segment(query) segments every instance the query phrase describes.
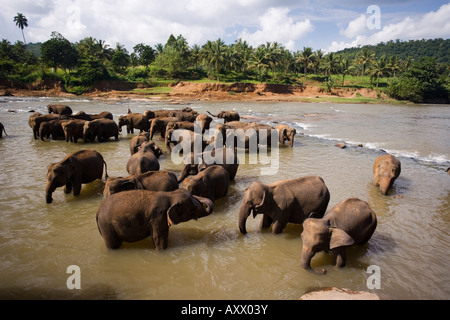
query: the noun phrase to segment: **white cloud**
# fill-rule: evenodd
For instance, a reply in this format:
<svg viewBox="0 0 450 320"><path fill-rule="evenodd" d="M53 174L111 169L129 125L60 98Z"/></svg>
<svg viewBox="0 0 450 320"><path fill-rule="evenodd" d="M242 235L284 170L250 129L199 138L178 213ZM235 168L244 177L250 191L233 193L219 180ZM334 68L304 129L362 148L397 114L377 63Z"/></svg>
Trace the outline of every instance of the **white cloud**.
<svg viewBox="0 0 450 320"><path fill-rule="evenodd" d="M352 38L357 36L358 35L365 34L367 31L367 19L366 15L362 14L359 17L349 23L347 28L345 30L341 30L341 32L340 33L348 38Z"/></svg>
<svg viewBox="0 0 450 320"><path fill-rule="evenodd" d="M363 14L358 18L350 22L347 28L341 33L349 37L355 38L351 42L341 41L333 41L327 50L335 52L346 48L372 44L372 45L397 39L404 40L416 39L450 38L450 3L441 6L438 10L427 13L420 17L411 18L407 17L397 23L392 23L385 26L380 30L376 30L372 34L368 34L368 29L361 28Z"/></svg>
<svg viewBox="0 0 450 320"><path fill-rule="evenodd" d="M314 27L309 19L305 19L304 21L295 22L292 18L288 16L289 12L289 8L269 8L264 15L259 18L260 29L250 34L246 28L239 36L243 39L248 41L251 45L255 46L269 42L278 42L283 44L286 48L291 50L295 49L295 41L300 39L307 34L313 31Z"/></svg>

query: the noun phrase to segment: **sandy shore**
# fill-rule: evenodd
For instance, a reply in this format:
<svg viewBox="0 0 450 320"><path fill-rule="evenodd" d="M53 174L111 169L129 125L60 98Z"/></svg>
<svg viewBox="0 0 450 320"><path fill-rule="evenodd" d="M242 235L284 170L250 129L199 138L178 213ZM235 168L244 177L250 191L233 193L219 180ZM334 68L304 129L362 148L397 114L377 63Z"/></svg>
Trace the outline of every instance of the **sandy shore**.
<svg viewBox="0 0 450 320"><path fill-rule="evenodd" d="M10 95L18 97L84 97L94 99L109 99L114 100L121 99L144 100L160 100L177 102L202 100L203 101L275 101L298 102L331 102L336 103L341 102L352 103L384 102L390 101L387 96L371 89L342 88L333 89L329 94L321 86L294 86L267 84L235 83L231 84L209 83L176 82L171 85L168 93L152 93L151 90L124 90L120 87L97 90L78 96L63 91L60 86L49 87L38 89L21 89L0 87L0 95Z"/></svg>

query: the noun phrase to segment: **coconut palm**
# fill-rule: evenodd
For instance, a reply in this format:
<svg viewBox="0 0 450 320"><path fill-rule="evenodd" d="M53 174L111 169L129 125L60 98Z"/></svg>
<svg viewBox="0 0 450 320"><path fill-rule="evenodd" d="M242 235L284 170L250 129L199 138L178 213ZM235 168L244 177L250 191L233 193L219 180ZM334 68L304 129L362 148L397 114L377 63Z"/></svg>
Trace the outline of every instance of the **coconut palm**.
<svg viewBox="0 0 450 320"><path fill-rule="evenodd" d="M299 62L303 63L304 67L304 75L306 81L307 72L307 68L310 63L312 63L312 62L314 55L314 54L311 47L304 47L298 58L299 58Z"/></svg>
<svg viewBox="0 0 450 320"><path fill-rule="evenodd" d="M204 61L206 62L208 66L214 66L218 82L220 82L220 70L221 66L224 61L225 57L226 46L222 39L218 38L215 42L209 41L202 47L202 56Z"/></svg>
<svg viewBox="0 0 450 320"><path fill-rule="evenodd" d="M347 58L343 58L340 62L340 71L342 75L342 86L344 86L345 76L350 73L354 70L354 66L352 65L350 60Z"/></svg>
<svg viewBox="0 0 450 320"><path fill-rule="evenodd" d="M377 80L377 88L379 85L379 78L385 76L389 74L389 68L387 65L386 60L386 56L384 55L378 59L374 61L372 68L370 71L370 74L372 78L376 78Z"/></svg>
<svg viewBox="0 0 450 320"><path fill-rule="evenodd" d="M26 27L28 27L28 21L26 17L21 13L17 13L17 16L14 17L14 22L16 22L16 26L18 26L22 31L23 38L25 45L26 43L25 38L23 30Z"/></svg>
<svg viewBox="0 0 450 320"><path fill-rule="evenodd" d="M362 65L362 74L361 81L362 81L364 74L365 76L366 69L369 64L374 62L375 53L371 50L368 48L366 47L361 50L358 58L358 62Z"/></svg>

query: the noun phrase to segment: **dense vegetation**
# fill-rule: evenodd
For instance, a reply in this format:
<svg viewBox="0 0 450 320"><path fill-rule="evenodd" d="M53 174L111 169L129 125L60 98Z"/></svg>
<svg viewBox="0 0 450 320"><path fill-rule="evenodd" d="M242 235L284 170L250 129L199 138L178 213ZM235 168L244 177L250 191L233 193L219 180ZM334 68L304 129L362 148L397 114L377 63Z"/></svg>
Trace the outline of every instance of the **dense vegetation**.
<svg viewBox="0 0 450 320"><path fill-rule="evenodd" d="M276 42L268 42L255 48L240 39L227 46L222 40L208 41L202 46L195 45L190 46L182 35L176 37L171 35L165 44L158 44L153 47L143 43L135 45L131 54L119 42L113 49L103 41L91 37L85 38L76 43L71 43L60 34L54 31L49 40L41 44L25 44L19 41L15 44L3 39L0 44L0 77L18 82L27 83L48 79L60 80L64 84L67 91L79 94L92 89L97 80L117 80L141 82L149 86L165 81L180 80L238 82L261 82L285 84L304 84L319 83L329 90L334 87L351 86L378 88L395 98L420 102L439 99L448 103L450 84L449 80L450 40L437 39L404 42L398 41L328 53L307 47L300 51L292 52Z"/></svg>

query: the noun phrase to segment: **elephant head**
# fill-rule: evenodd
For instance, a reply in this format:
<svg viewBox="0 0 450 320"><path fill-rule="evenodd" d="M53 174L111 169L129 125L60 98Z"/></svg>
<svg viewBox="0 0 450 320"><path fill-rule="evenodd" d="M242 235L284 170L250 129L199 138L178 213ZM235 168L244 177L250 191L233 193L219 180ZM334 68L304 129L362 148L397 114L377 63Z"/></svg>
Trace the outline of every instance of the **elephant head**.
<svg viewBox="0 0 450 320"><path fill-rule="evenodd" d="M259 213L263 213L267 211L268 204L270 196L267 186L257 181L251 184L245 191L244 198L240 209L239 216L239 228L241 233L246 235L246 221L249 215L253 212L253 218Z"/></svg>
<svg viewBox="0 0 450 320"><path fill-rule="evenodd" d="M95 121L87 121L84 123L83 130L83 140L85 143L89 141L94 142L96 137L97 130L99 129L99 122Z"/></svg>
<svg viewBox="0 0 450 320"><path fill-rule="evenodd" d="M282 128L279 133L279 140L282 145L285 141L289 141L289 147L293 147L294 142L294 138L297 133L295 128L287 127Z"/></svg>
<svg viewBox="0 0 450 320"><path fill-rule="evenodd" d="M301 260L301 265L306 269L311 270L310 261L317 252L323 251L336 250L354 244L354 239L343 230L337 227L333 227L330 222L330 220L312 218L313 214L303 222L303 231L301 235L303 246ZM318 273L324 274L327 270L323 269L321 270L313 270Z"/></svg>
<svg viewBox="0 0 450 320"><path fill-rule="evenodd" d="M200 124L201 132L204 133L205 131L210 129L210 123L211 123L213 119L207 115L205 114L200 114L196 117L195 121Z"/></svg>
<svg viewBox="0 0 450 320"><path fill-rule="evenodd" d="M49 165L48 170L47 176L46 191L46 202L49 204L53 202L52 193L59 187L65 186L65 192L70 194L72 185L70 183L71 178L74 173L76 169L75 165L69 161L65 162L61 163L56 163Z"/></svg>
<svg viewBox="0 0 450 320"><path fill-rule="evenodd" d="M144 141L138 148L138 150L143 150L144 152L148 151L152 152L158 159L163 153L162 150L152 141Z"/></svg>
<svg viewBox="0 0 450 320"><path fill-rule="evenodd" d="M128 120L127 116L119 116L118 121L119 132L122 132L122 127L127 125L129 124L129 120Z"/></svg>
<svg viewBox="0 0 450 320"><path fill-rule="evenodd" d="M197 196L192 195L188 191L183 189L178 190L173 192L175 194L179 193L180 196L176 196L170 207L167 211L167 221L169 226L175 225L184 222L188 221L192 219L198 219L207 216L213 212L214 208L214 202L209 199ZM187 194L191 195L188 198L186 195Z"/></svg>
<svg viewBox="0 0 450 320"><path fill-rule="evenodd" d="M401 173L401 162L395 157L391 155L387 154L376 158L373 169L374 173L374 184L380 186L380 190L382 195L387 195L388 191L393 185L395 181Z"/></svg>

